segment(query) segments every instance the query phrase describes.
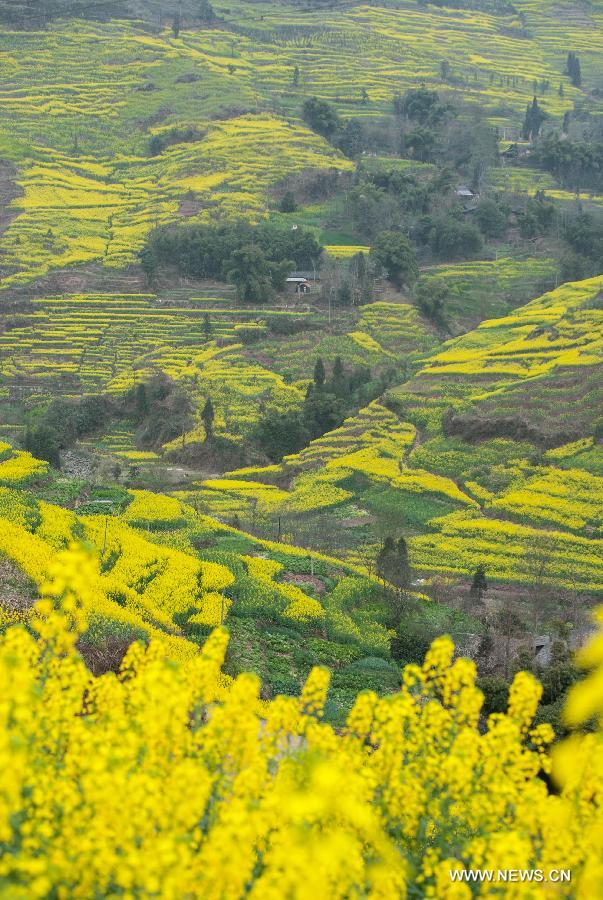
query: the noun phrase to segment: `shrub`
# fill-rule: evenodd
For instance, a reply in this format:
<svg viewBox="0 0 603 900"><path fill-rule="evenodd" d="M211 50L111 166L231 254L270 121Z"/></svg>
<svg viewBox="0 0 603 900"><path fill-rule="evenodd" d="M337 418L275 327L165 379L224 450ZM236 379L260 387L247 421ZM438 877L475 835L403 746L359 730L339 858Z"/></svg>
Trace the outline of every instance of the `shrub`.
<svg viewBox="0 0 603 900"><path fill-rule="evenodd" d="M450 216L447 216L433 221L429 236L429 240L432 251L437 257L444 259L457 259L468 258L476 255L482 251L483 243L480 233L476 226L471 223L458 220Z"/></svg>
<svg viewBox="0 0 603 900"><path fill-rule="evenodd" d="M479 228L486 237L494 238L503 236L507 228L508 218L508 210L500 205L494 200L489 197L480 201L475 211L475 215Z"/></svg>

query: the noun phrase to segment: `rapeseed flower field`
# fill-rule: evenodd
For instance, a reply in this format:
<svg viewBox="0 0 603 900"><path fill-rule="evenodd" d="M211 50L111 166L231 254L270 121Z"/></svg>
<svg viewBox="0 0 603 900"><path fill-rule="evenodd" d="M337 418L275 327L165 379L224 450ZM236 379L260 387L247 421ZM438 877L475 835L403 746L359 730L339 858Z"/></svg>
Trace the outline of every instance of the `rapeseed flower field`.
<svg viewBox="0 0 603 900"><path fill-rule="evenodd" d="M388 391L386 405L378 400L340 426L284 460L280 470L289 483L288 491L274 491L274 469L267 473L265 485L260 474L232 473L230 483L221 483L219 495L204 494L209 510L217 510L220 496L246 497L238 512L247 516L249 499L260 505L267 487L271 487L272 517L280 513L302 521L330 510L332 528L360 507L376 517L402 516L413 531L409 541L416 566L425 571L460 574L482 563L499 579L528 583L534 578L533 548L546 539L548 563L542 576L546 584L597 590L603 583L603 557L600 552L603 494L600 472L600 447L587 438L542 451L528 437L522 441L494 438L475 445L442 434L441 415L447 405L459 417L466 408L493 418L504 413L519 381L534 390L557 372L572 380L574 371L584 387L600 379L601 313L594 301L602 288L601 278L564 285L508 315L483 322L478 328L417 360L417 374L400 388ZM394 346L400 332L388 322L389 304L377 303L364 308L361 322L381 322L379 335L385 347ZM582 421L572 426L570 416L595 415L598 392L592 395L591 407L564 410L568 423L557 413L551 421L562 427L583 428ZM363 535L352 531L343 550L355 560ZM584 467L574 467L573 460L583 457ZM218 485L208 481L203 487L215 489Z"/></svg>
<svg viewBox="0 0 603 900"><path fill-rule="evenodd" d="M0 899L335 900L603 898L603 421L603 277L600 273L602 9L576 0L457 0L455 7L414 1L190 0L160 9L153 0L0 2ZM529 874L504 884L498 872Z"/></svg>
<svg viewBox="0 0 603 900"><path fill-rule="evenodd" d="M174 661L163 638L131 645L118 673L92 677L76 646L94 603L95 564L83 549L72 547L60 552L49 569L28 630L12 624L0 640L0 660L5 688L1 739L5 760L0 823L2 839L13 850L3 858L0 879L15 896L44 897L67 890L72 895L114 894L177 897L309 896L309 892L341 898L359 890L372 897L471 897L469 886L451 882L450 870L469 868L533 867L545 872L571 868L571 881L556 885L557 896L596 897L601 883L600 835L601 749L600 635L583 650L580 662L591 673L571 691L566 708L566 720L576 725L595 715L600 730L586 735L579 732L551 749L551 726L532 724L542 689L530 674L518 673L511 687L507 712L490 715L485 730L477 727L483 696L475 683L475 664L453 657L454 646L448 637L435 640L421 665L406 666L399 691L381 699L369 691L359 695L339 732L322 720L330 674L319 666L310 672L299 696L260 700L258 678L245 673L232 680L221 673L228 640L225 629L214 630L199 654ZM555 780L558 793L550 794L540 772Z"/></svg>
<svg viewBox="0 0 603 900"><path fill-rule="evenodd" d="M182 31L176 38L168 28L154 34L132 22L54 22L44 31L6 30L0 37L5 63L0 93L5 114L0 132L0 153L17 166L17 191L10 204L16 214L0 240L7 268L3 275L4 286L22 284L53 269L96 261L115 268L134 261L147 233L156 225L179 220L182 201L194 196L198 219L206 221L226 213L258 220L267 213L265 190L287 176L313 167L351 172L352 164L311 131L285 117L299 113L301 92L334 101L344 117L359 115L367 121L389 109L393 96L422 80L453 96L456 85L441 82L438 70L443 59L460 80L467 103L484 106L491 123L504 128L511 116L522 115L537 83L557 84L560 60L571 46L579 52L588 75L602 62L595 34L601 15L593 8L587 28L567 18L561 22L546 3L532 3L525 12L530 28L523 27L516 13L500 16L475 11L417 8L411 1L377 7L359 4L345 11L302 11L278 4L217 3L221 27ZM548 114L561 117L581 95L569 82L562 97L553 89L545 96ZM169 146L157 157L149 157L147 142L172 130L192 131L194 140ZM345 259L364 245L327 243L329 252ZM300 71L297 85L291 83L295 66ZM536 184L536 172L528 175L530 189ZM29 85L26 94L18 89L20 82ZM366 97L360 95L358 85L365 85Z"/></svg>

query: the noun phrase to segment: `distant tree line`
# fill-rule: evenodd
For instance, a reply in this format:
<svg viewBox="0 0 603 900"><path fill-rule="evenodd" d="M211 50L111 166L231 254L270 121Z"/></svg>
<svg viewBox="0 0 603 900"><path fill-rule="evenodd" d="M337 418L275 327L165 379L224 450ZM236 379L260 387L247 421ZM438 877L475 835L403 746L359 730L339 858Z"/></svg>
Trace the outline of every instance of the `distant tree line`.
<svg viewBox="0 0 603 900"><path fill-rule="evenodd" d="M360 236L374 245L374 254L388 271L392 257L386 246L392 243L391 233L401 233L397 254L406 257L399 272L392 271L394 281L412 283L416 274L416 265L404 244L408 239L418 252L428 252L438 259L461 259L479 255L483 248L483 236L492 236L493 222L486 206L476 218L476 223L469 221L453 190L456 178L450 169L441 169L431 176L421 177L392 168L373 172L366 169L362 163L358 169L356 183L347 194L347 209L355 230ZM380 237L384 231L387 237Z"/></svg>
<svg viewBox="0 0 603 900"><path fill-rule="evenodd" d="M218 225L202 224L163 227L151 233L141 253L141 265L151 281L162 267L176 268L180 274L208 278L223 279L236 285L240 300L247 302L264 302L272 298L275 290L282 289L287 276L293 268L311 268L317 264L323 250L312 233L303 229L284 229L269 223L263 223L255 226L243 221Z"/></svg>
<svg viewBox="0 0 603 900"><path fill-rule="evenodd" d="M577 191L591 191L595 193L603 192L603 144L599 141L579 141L548 134L535 148L530 158L532 163L549 172L567 188Z"/></svg>
<svg viewBox="0 0 603 900"><path fill-rule="evenodd" d="M355 117L341 119L334 105L324 99L313 97L306 99L302 107L302 117L311 128L352 159L356 159L365 151L379 151L425 162L449 162L478 170L482 156L494 160L496 152L495 131L477 120L472 126L473 140L467 143L464 124L457 122L458 109L450 103L443 101L438 92L422 85L403 94L396 94L393 99L392 110L395 120L377 120ZM365 87L360 89L357 102L361 105L368 103L371 97ZM294 79L299 80L299 69L295 68Z"/></svg>

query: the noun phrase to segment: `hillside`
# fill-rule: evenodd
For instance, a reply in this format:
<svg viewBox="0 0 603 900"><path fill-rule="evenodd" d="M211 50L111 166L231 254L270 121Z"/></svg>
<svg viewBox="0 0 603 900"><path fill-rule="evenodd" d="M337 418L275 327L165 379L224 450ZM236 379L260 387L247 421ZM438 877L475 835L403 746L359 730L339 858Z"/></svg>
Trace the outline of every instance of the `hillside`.
<svg viewBox="0 0 603 900"><path fill-rule="evenodd" d="M602 896L603 703L603 5L590 0L0 0L0 897L9 900L282 900L468 900L472 897L591 899Z"/></svg>
<svg viewBox="0 0 603 900"><path fill-rule="evenodd" d="M389 648L395 613L380 581L357 567L327 556L273 541L260 540L240 530L224 526L177 499L144 491L95 488L74 511L40 498L60 492L63 503L82 487L76 482L49 480L48 466L3 444L0 468L0 542L3 605L0 613L3 626L32 620L35 602L62 551L78 539L96 559L98 574L85 586L92 598L88 623L78 647L95 674L118 670L124 655L133 640L160 639L171 659L185 662L194 658L201 644L216 626L227 624L231 638L226 670L231 676L250 669L261 675L266 698L277 693L297 694L312 666L327 663L334 669L329 718L339 722L362 686L388 692L396 689L400 678ZM443 607L431 610L424 597L417 595L421 619L435 634L444 622L461 634L480 625Z"/></svg>
<svg viewBox="0 0 603 900"><path fill-rule="evenodd" d="M386 539L406 541L408 610L402 616L389 587L358 628L390 628L399 661L409 661L406 633L417 627L422 648L436 621L477 614L466 634L493 633L492 616L513 604L528 635L568 615L579 628L601 582L600 277L603 187L600 182L601 15L596 5L532 3L415 4L220 2L158 9L151 1L89 6L56 1L35 12L20 2L0 4L4 115L0 124L0 434L6 445L7 488L20 491L50 463L49 473L23 502L37 523L36 502L55 504L52 514L98 546L103 492L120 500L110 511L120 523L137 498L183 511L183 523L161 540L197 559L195 517L223 541L268 542L332 557L343 573L351 565L370 596L375 579L387 582L379 555ZM489 587L487 607L473 602L470 586L477 570L485 572ZM186 642L183 621L149 618ZM293 269L305 284L301 294L286 279ZM433 615L420 607L425 596L435 602ZM245 627L258 628L257 609Z"/></svg>
<svg viewBox="0 0 603 900"><path fill-rule="evenodd" d="M517 4L514 13L502 14L419 6L413 2L367 6L346 3L329 9L235 1L214 4L215 16L210 25L184 15L177 36L167 22L159 29L156 12L138 21L50 20L44 30L5 29L0 36L5 62L0 95L5 113L0 128L0 157L16 167L13 187L4 187L4 196L17 214L6 226L0 245L4 287L25 284L51 270L96 261L109 269L132 263L152 227L187 216L209 220L230 213L258 218L267 209L266 189L294 174L317 168L350 173L354 165L298 120L304 99L312 95L331 102L344 120L356 119L368 127L367 149L385 139L380 133L394 97L420 82L435 86L444 101L462 102L461 119L479 124L480 118L517 139L526 105L537 92L548 115L559 120L577 104L584 110L597 106L596 96L572 85L563 74L568 47L580 54L585 82L595 87L602 55L596 37L601 17L596 7L569 6L563 16L545 2ZM351 243L328 228L322 232L325 244ZM522 172L525 191L539 174ZM505 187L515 190L514 175Z"/></svg>
<svg viewBox="0 0 603 900"><path fill-rule="evenodd" d="M240 499L239 516L245 519L250 498L256 497L259 512L286 517L286 527L314 546L338 545L356 561L370 558L370 539L396 528L414 536L410 540L413 561L419 571L463 575L482 563L492 578L529 583L537 580L555 587L601 590L601 499L603 495L601 439L602 376L601 371L601 278L563 286L515 311L512 315L483 322L477 329L444 345L423 359L417 373L334 431L313 442L298 455L286 457L282 467L228 475L226 481L206 480L201 495L208 511L220 509L222 493ZM280 485L278 490L265 491L264 482Z"/></svg>

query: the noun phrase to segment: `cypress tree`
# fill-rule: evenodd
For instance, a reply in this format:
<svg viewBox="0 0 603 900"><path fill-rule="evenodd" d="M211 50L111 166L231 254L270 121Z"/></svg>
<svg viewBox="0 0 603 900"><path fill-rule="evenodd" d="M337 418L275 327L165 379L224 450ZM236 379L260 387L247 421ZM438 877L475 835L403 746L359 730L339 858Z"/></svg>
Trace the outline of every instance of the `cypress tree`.
<svg viewBox="0 0 603 900"><path fill-rule="evenodd" d="M474 574L470 590L470 596L480 602L488 587L484 565L479 565Z"/></svg>
<svg viewBox="0 0 603 900"><path fill-rule="evenodd" d="M349 387L341 357L337 356L334 362L332 377L331 382L333 391L337 397L341 397L345 395L349 392Z"/></svg>
<svg viewBox="0 0 603 900"><path fill-rule="evenodd" d="M314 369L313 377L314 383L318 389L321 389L324 385L326 377L325 367L322 358L319 357L316 362Z"/></svg>
<svg viewBox="0 0 603 900"><path fill-rule="evenodd" d="M411 579L411 570L407 543L404 537L399 537L397 544L397 554L399 570L399 586L405 588L409 586Z"/></svg>
<svg viewBox="0 0 603 900"><path fill-rule="evenodd" d="M137 415L142 419L148 414L149 406L146 385L142 382L137 385L136 392L135 403Z"/></svg>
<svg viewBox="0 0 603 900"><path fill-rule="evenodd" d="M213 435L213 428L215 416L214 408L210 397L208 396L205 404L201 413L201 418L203 422L205 430L205 438L206 442L212 441Z"/></svg>
<svg viewBox="0 0 603 900"><path fill-rule="evenodd" d="M539 135L542 123L546 119L547 115L540 107L536 96L534 96L532 103L527 106L522 133L525 140L533 140Z"/></svg>
<svg viewBox="0 0 603 900"><path fill-rule="evenodd" d="M582 82L581 73L581 67L579 59L577 55L574 51L568 51L566 71L573 85L580 88Z"/></svg>

